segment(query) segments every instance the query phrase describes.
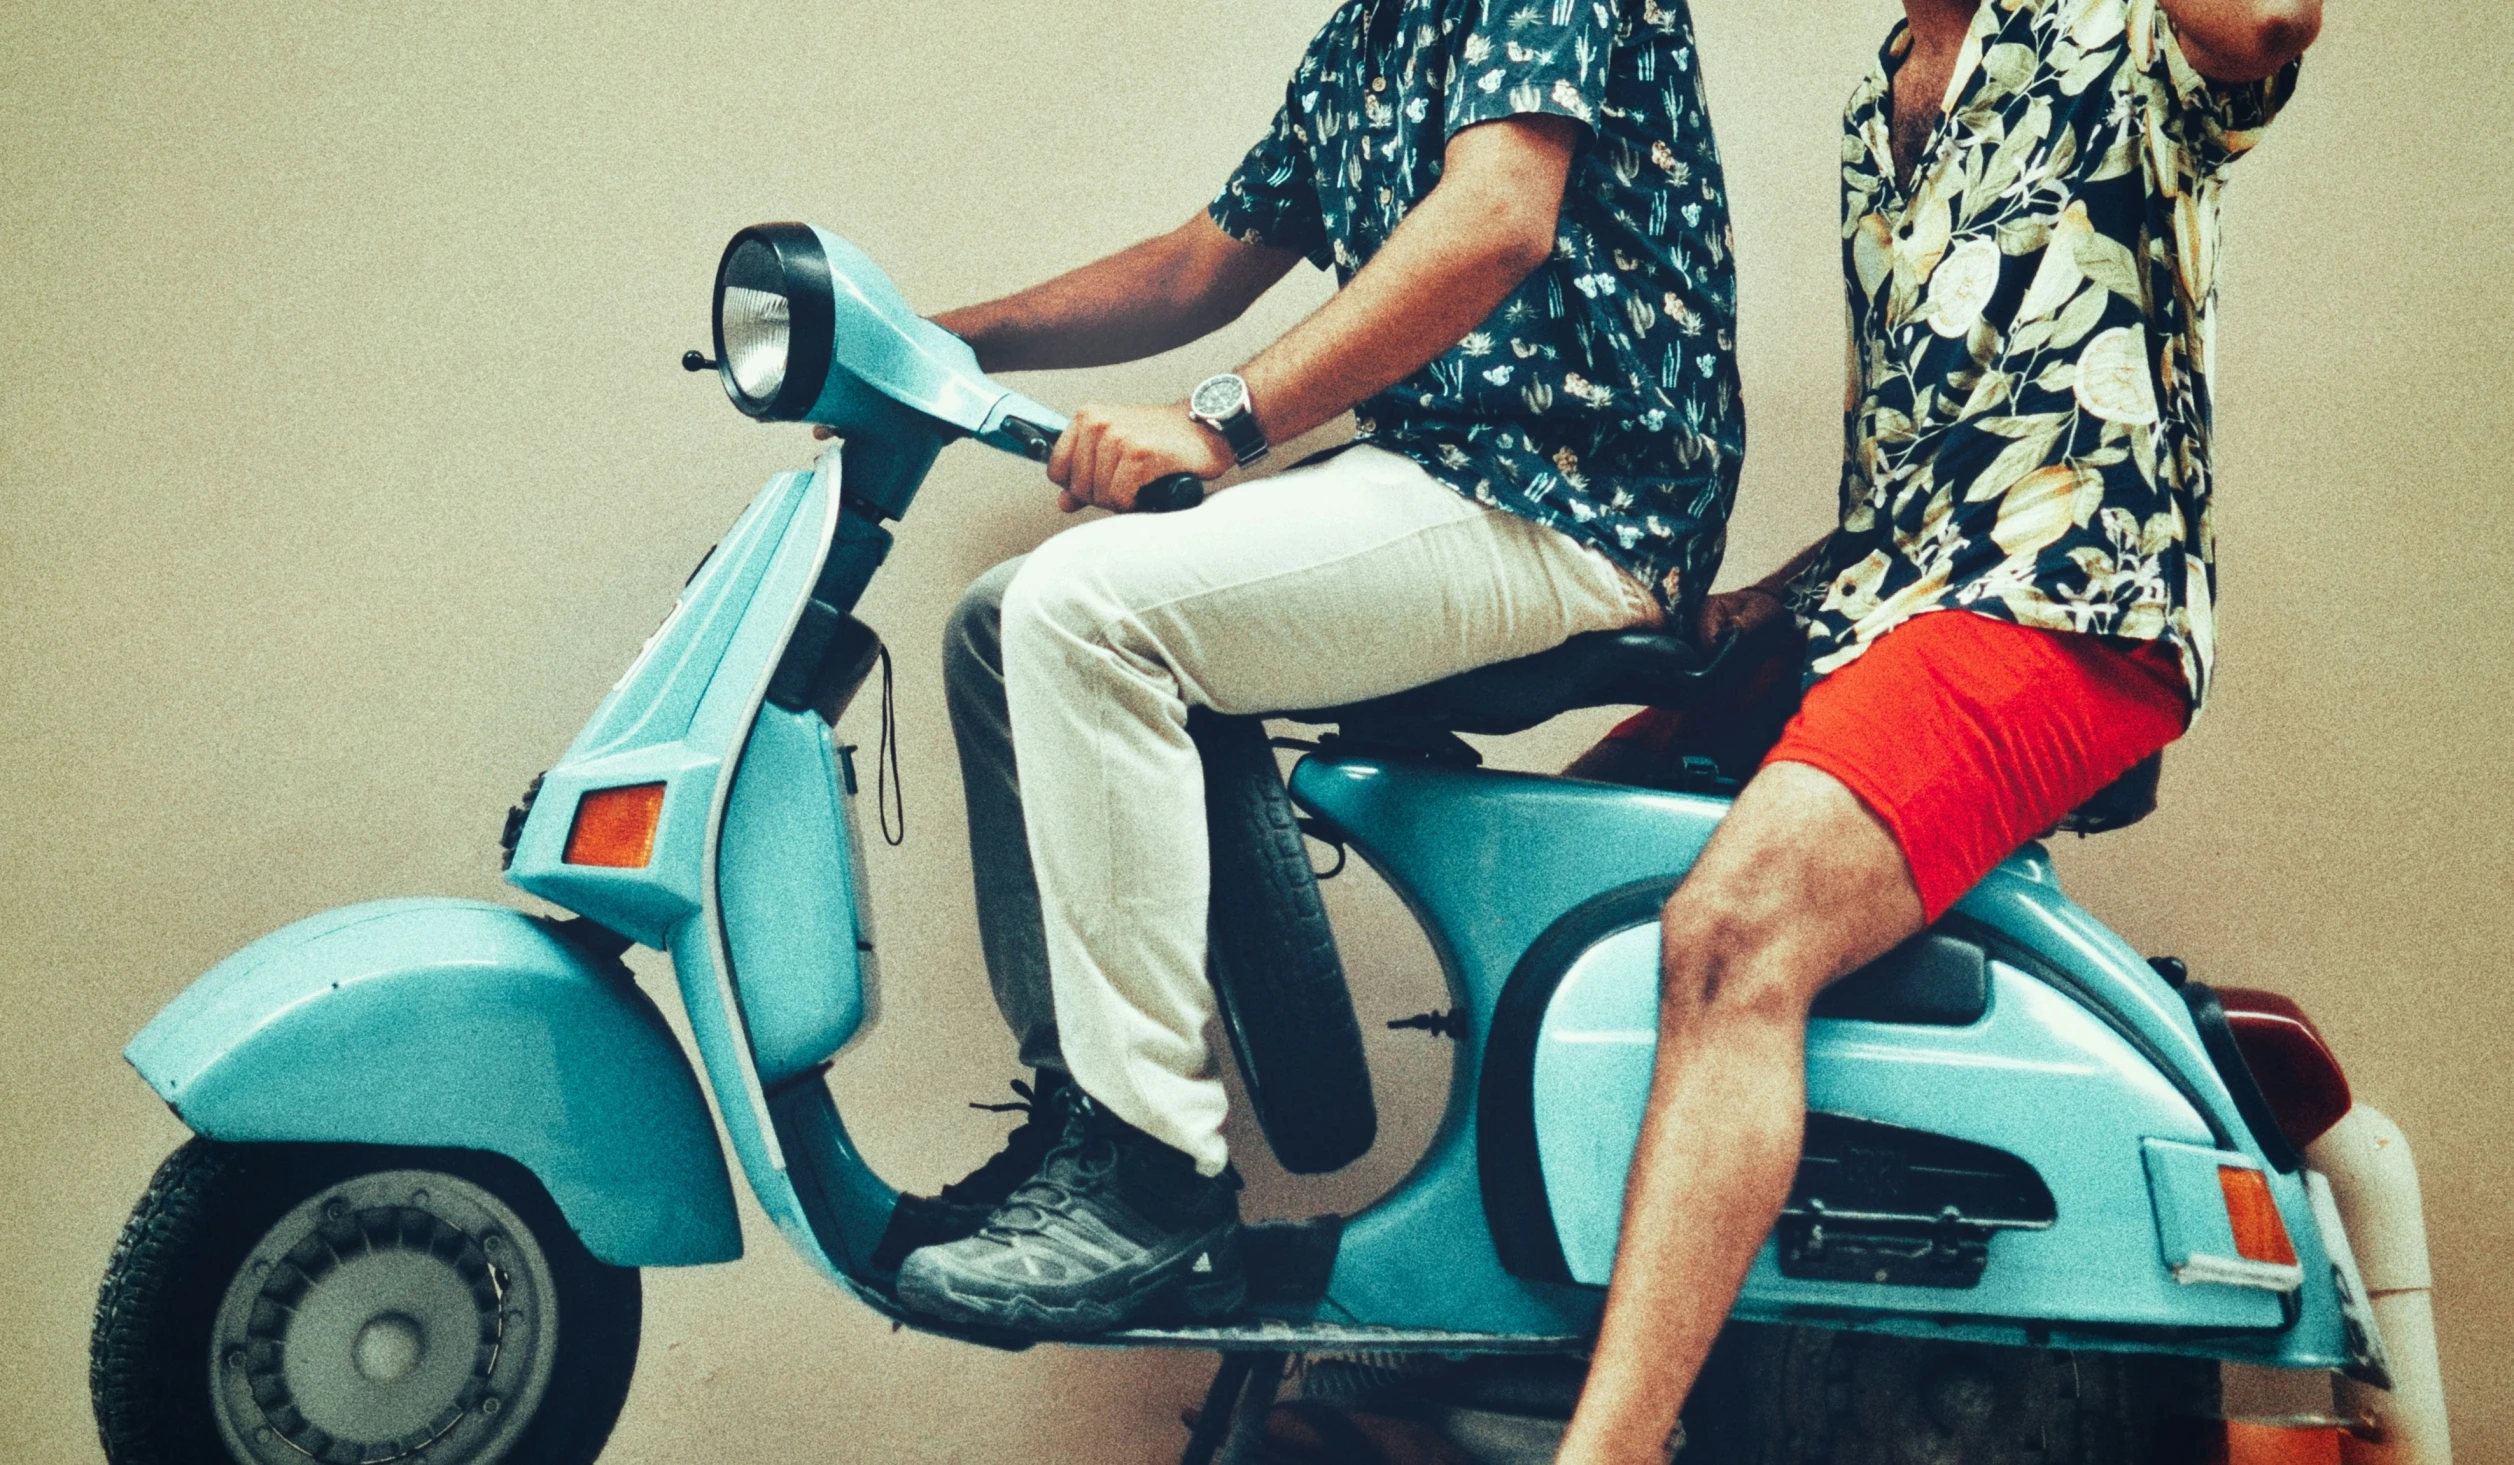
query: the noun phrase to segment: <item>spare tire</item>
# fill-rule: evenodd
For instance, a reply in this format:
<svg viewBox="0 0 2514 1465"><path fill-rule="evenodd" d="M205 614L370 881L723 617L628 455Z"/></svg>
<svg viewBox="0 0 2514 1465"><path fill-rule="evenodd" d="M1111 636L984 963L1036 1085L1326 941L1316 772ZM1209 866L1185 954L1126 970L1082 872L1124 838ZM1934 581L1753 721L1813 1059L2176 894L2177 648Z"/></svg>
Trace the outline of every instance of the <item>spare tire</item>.
<svg viewBox="0 0 2514 1465"><path fill-rule="evenodd" d="M1210 846L1209 970L1223 1024L1259 1125L1280 1164L1294 1173L1317 1174L1338 1170L1367 1152L1376 1135L1376 1112L1359 1023L1298 822L1260 718L1224 716L1195 708L1188 725L1203 759Z"/></svg>

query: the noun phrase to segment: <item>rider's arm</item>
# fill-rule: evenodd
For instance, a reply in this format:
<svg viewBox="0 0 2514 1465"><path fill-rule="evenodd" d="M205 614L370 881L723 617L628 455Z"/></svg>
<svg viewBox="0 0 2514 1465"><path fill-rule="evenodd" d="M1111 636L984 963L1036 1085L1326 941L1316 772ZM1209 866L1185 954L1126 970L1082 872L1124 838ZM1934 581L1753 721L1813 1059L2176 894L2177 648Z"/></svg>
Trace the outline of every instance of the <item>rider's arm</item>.
<svg viewBox="0 0 2514 1465"><path fill-rule="evenodd" d="M2161 0L2188 61L2201 74L2219 83L2246 84L2273 76L2303 53L2318 38L2323 0Z"/></svg>
<svg viewBox="0 0 2514 1465"><path fill-rule="evenodd" d="M1696 616L1692 636L1698 645L1711 648L1730 633L1745 634L1785 612L1790 585L1820 556L1830 542L1830 534L1795 555L1769 575L1738 589L1706 596Z"/></svg>
<svg viewBox="0 0 2514 1465"><path fill-rule="evenodd" d="M1797 579L1822 553L1832 538L1828 533L1792 557L1777 569L1748 588L1776 596L1785 593L1790 583Z"/></svg>
<svg viewBox="0 0 2514 1465"><path fill-rule="evenodd" d="M1266 440L1280 443L1322 424L1423 366L1483 322L1552 251L1563 190L1582 127L1563 116L1522 114L1462 128L1447 141L1441 180L1352 279L1321 308L1241 369ZM1087 503L1124 510L1141 484L1179 470L1211 478L1232 466L1221 438L1187 418L1183 402L1157 406L1087 406L1077 413L1048 468L1071 509Z"/></svg>
<svg viewBox="0 0 2514 1465"><path fill-rule="evenodd" d="M1462 129L1447 141L1441 180L1341 292L1244 367L1253 407L1269 441L1283 441L1319 426L1422 367L1484 321L1552 253L1568 168L1584 129L1565 116L1522 114Z"/></svg>
<svg viewBox="0 0 2514 1465"><path fill-rule="evenodd" d="M1140 359L1191 342L1233 321L1302 258L1300 251L1235 240L1201 211L1180 227L1008 297L939 314L936 323L969 341L985 371L1079 368Z"/></svg>

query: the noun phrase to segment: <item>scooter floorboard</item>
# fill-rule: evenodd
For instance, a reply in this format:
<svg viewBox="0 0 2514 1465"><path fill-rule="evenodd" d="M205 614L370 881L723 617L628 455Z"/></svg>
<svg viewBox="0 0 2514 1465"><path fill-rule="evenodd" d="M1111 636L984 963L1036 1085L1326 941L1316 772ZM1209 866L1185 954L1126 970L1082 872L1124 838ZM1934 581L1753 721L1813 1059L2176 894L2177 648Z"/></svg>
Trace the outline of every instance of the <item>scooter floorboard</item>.
<svg viewBox="0 0 2514 1465"><path fill-rule="evenodd" d="M1268 1311L1259 1303L1236 1321L1220 1324L1142 1327L1088 1335L1044 1335L965 1327L910 1311L884 1292L858 1284L852 1289L866 1303L898 1325L934 1335L1008 1351L1020 1351L1043 1342L1082 1347L1185 1349L1190 1351L1304 1354L1347 1352L1546 1355L1583 1353L1590 1344L1585 1336L1510 1335L1347 1323Z"/></svg>
<svg viewBox="0 0 2514 1465"><path fill-rule="evenodd" d="M1092 1337L1054 1340L1084 1346L1161 1347L1224 1352L1335 1353L1354 1352L1397 1353L1554 1355L1584 1353L1590 1345L1587 1337L1504 1335L1354 1324L1253 1314L1232 1324L1132 1329Z"/></svg>

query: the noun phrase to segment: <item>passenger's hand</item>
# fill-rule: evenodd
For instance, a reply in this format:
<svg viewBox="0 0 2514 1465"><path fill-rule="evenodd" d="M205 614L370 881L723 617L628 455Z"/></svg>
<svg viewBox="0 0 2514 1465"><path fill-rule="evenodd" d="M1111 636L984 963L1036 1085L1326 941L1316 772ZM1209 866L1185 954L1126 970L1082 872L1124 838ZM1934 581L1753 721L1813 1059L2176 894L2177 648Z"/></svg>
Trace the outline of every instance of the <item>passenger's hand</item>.
<svg viewBox="0 0 2514 1465"><path fill-rule="evenodd" d="M1697 645L1707 650L1717 645L1728 634L1746 635L1789 613L1780 594L1765 586L1748 586L1740 589L1708 596L1699 609L1694 628L1694 639Z"/></svg>
<svg viewBox="0 0 2514 1465"><path fill-rule="evenodd" d="M1132 509L1137 491L1155 479L1183 471L1209 481L1234 466L1235 460L1220 435L1191 419L1184 405L1090 405L1080 408L1059 439L1047 466L1047 475L1060 489L1060 507L1068 514L1092 505L1121 513Z"/></svg>

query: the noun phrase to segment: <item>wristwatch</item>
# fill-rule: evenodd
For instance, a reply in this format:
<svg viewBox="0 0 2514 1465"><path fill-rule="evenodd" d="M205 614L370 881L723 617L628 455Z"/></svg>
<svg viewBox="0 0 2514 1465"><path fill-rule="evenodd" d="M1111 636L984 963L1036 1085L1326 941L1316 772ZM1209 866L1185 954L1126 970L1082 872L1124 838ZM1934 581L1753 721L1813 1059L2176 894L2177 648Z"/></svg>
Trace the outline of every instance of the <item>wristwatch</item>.
<svg viewBox="0 0 2514 1465"><path fill-rule="evenodd" d="M1240 466L1245 466L1263 457L1270 448L1253 414L1247 383L1237 374L1223 373L1208 378L1196 386L1188 399L1190 417L1221 435Z"/></svg>

